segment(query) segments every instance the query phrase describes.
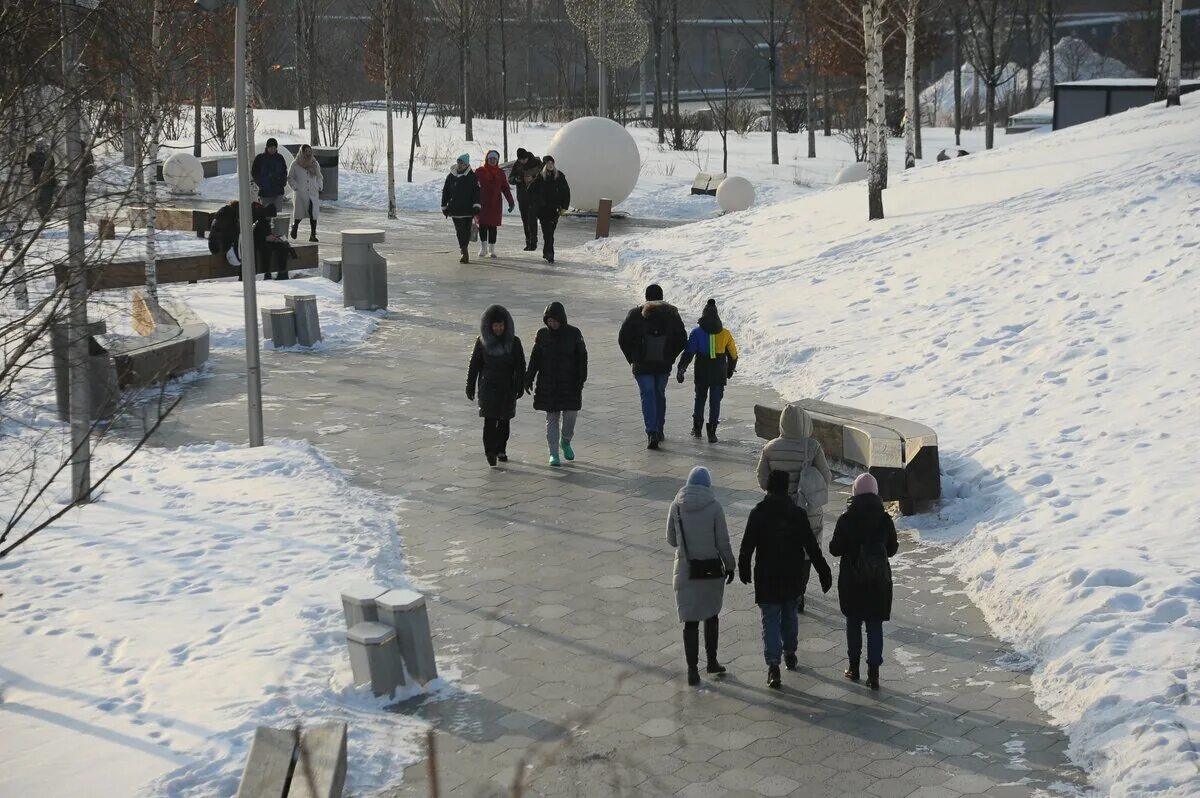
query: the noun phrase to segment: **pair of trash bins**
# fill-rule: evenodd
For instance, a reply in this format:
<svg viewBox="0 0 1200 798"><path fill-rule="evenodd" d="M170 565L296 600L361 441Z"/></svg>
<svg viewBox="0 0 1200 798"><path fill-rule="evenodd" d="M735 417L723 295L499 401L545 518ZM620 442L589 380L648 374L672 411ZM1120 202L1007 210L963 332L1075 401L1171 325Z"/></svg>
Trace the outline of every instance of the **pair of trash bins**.
<svg viewBox="0 0 1200 798"><path fill-rule="evenodd" d="M375 696L394 695L396 689L406 684L405 671L423 685L438 677L425 598L414 590L392 590L374 585L363 585L342 592L341 596L347 627L347 639L354 682L358 684L370 683Z"/></svg>
<svg viewBox="0 0 1200 798"><path fill-rule="evenodd" d="M284 308L261 309L261 317L263 332L263 338L272 341L274 348L279 349L298 345L310 347L322 339L315 295L286 295Z"/></svg>

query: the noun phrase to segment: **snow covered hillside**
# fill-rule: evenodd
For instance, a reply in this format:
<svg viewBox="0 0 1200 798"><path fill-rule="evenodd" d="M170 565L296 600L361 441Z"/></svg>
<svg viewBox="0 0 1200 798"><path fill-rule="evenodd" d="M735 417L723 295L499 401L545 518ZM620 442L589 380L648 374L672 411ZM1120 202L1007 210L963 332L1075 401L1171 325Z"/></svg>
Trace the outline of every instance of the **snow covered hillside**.
<svg viewBox="0 0 1200 798"><path fill-rule="evenodd" d="M616 239L591 245L613 257L632 281L660 281L690 319L714 296L744 352L739 374L771 382L789 398L812 396L921 420L939 432L945 497L936 515L905 520L924 537L956 543L947 555L996 630L1038 663L1034 677L1039 703L1071 733L1071 755L1090 772L1098 788L1114 796L1179 796L1200 794L1200 660L1200 535L1192 502L1200 460L1194 392L1200 379L1200 321L1194 307L1200 284L1200 99L1192 95L1181 109L1143 108L995 151L893 174L884 198L888 219L868 224L865 187L844 185L784 203L636 239Z"/></svg>

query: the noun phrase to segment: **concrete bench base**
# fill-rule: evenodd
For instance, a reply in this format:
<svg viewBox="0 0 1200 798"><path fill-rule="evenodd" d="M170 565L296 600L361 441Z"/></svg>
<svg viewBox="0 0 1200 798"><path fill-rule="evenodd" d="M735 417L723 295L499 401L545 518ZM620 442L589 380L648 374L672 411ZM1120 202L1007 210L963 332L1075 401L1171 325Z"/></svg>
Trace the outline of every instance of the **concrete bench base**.
<svg viewBox="0 0 1200 798"><path fill-rule="evenodd" d="M377 696L394 695L396 688L405 684L403 663L396 630L392 627L381 622L366 621L351 627L346 633L354 684L370 684L373 694Z"/></svg>
<svg viewBox="0 0 1200 798"><path fill-rule="evenodd" d="M422 686L438 677L436 663L425 599L421 594L411 590L393 590L375 599L379 620L396 631L405 668Z"/></svg>

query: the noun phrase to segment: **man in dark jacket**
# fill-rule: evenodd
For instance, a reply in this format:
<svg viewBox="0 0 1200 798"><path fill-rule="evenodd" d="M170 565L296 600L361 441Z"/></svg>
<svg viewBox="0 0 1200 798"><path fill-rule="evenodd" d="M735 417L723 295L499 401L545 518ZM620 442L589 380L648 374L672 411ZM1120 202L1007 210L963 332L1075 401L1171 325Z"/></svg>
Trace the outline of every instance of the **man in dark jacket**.
<svg viewBox="0 0 1200 798"><path fill-rule="evenodd" d="M832 584L832 573L808 524L807 514L792 502L788 493L789 477L785 471L775 471L770 474L767 494L750 513L738 556L738 570L741 583L755 585L755 603L759 606L762 618L764 654L768 669L768 686L777 690L781 688L780 669L781 652L788 671L797 669L798 619L797 599L803 593L802 572L807 555L818 573L823 591L828 592ZM750 575L753 558L753 581Z"/></svg>
<svg viewBox="0 0 1200 798"><path fill-rule="evenodd" d="M481 209L481 190L477 175L470 167L469 154L461 154L447 177L443 187L441 205L444 215L453 221L461 254L460 263L469 263L468 246L470 239L472 221Z"/></svg>
<svg viewBox="0 0 1200 798"><path fill-rule="evenodd" d="M690 334L686 348L680 360L677 375L680 383L684 382L684 375L691 361L695 357L695 401L692 432L693 437L700 437L706 402L709 406L709 422L706 427L709 443L717 443L716 430L719 423L721 402L723 398L725 385L736 369L738 354L736 345L731 333L725 329L719 316L715 300L709 299L695 328Z"/></svg>
<svg viewBox="0 0 1200 798"><path fill-rule="evenodd" d="M288 169L285 159L278 151L278 141L274 138L268 138L264 152L255 156L251 169L251 176L259 191L259 200L264 206L271 205L278 211L281 206L287 179Z"/></svg>
<svg viewBox="0 0 1200 798"><path fill-rule="evenodd" d="M518 204L519 204L526 240L525 251L536 251L538 241L538 218L529 195L529 188L542 169L542 161L529 151L519 147L517 157L510 170L510 184L516 187Z"/></svg>
<svg viewBox="0 0 1200 798"><path fill-rule="evenodd" d="M531 183L528 190L533 209L541 225L543 240L543 258L553 265L554 262L554 235L560 215L570 208L570 190L565 174L557 170L553 156L545 155L542 160L542 169Z"/></svg>
<svg viewBox="0 0 1200 798"><path fill-rule="evenodd" d="M838 583L840 608L846 619L847 652L849 663L845 676L856 682L860 677L859 665L862 648L862 629L865 624L867 632L868 687L879 689L879 668L882 662L883 641L882 622L890 619L892 599L892 584L889 560L898 552L898 540L893 520L886 511L878 494L878 483L871 474L865 473L856 478L847 510L839 517L829 548L830 554L841 558Z"/></svg>
<svg viewBox="0 0 1200 798"><path fill-rule="evenodd" d="M534 393L534 409L547 413L547 442L550 454L549 465L560 466L559 449L568 461L574 460L575 455L571 444L578 412L582 405L582 390L587 378L588 356L583 336L577 328L568 324L564 306L559 302L553 302L546 309L544 316L545 327L538 331L530 357L525 380L526 392Z"/></svg>
<svg viewBox="0 0 1200 798"><path fill-rule="evenodd" d="M687 333L677 309L663 300L663 292L660 286L652 283L645 291L646 303L630 310L619 332L618 342L638 384L649 449L657 450L661 442L665 440L666 390L673 365L687 344Z"/></svg>

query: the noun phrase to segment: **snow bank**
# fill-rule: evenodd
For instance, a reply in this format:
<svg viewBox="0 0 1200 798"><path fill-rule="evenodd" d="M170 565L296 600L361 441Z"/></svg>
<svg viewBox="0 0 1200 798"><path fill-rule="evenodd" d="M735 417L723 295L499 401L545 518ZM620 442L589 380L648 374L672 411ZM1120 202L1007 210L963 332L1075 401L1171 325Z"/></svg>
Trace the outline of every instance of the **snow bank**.
<svg viewBox="0 0 1200 798"><path fill-rule="evenodd" d="M893 174L885 197L888 219L867 224L866 189L853 185L671 231L588 245L615 258L631 280L661 282L690 319L714 296L743 351L740 373L772 383L788 398L811 396L927 421L939 432L946 498L936 514L904 521L928 539L958 542L947 555L998 633L1040 663L1033 677L1039 703L1071 736L1070 756L1089 770L1097 787L1114 796L1179 796L1199 794L1200 684L1200 537L1190 501L1200 464L1194 389L1200 378L1200 325L1192 299L1200 294L1200 98L1185 97L1183 109L1148 107L962 159Z"/></svg>
<svg viewBox="0 0 1200 798"><path fill-rule="evenodd" d="M386 702L351 684L339 597L341 588L363 578L398 587L407 585L398 536L397 507L378 495L355 488L311 445L280 440L258 450L209 445L143 450L107 484L99 501L64 518L0 565L4 588L0 650L0 732L8 765L0 768L0 795L91 795L134 795L205 796L233 794L256 725L288 728L342 719L350 724L350 788L356 795L396 780L402 767L418 758L420 720L384 711ZM105 455L110 461L120 453L111 443Z"/></svg>

